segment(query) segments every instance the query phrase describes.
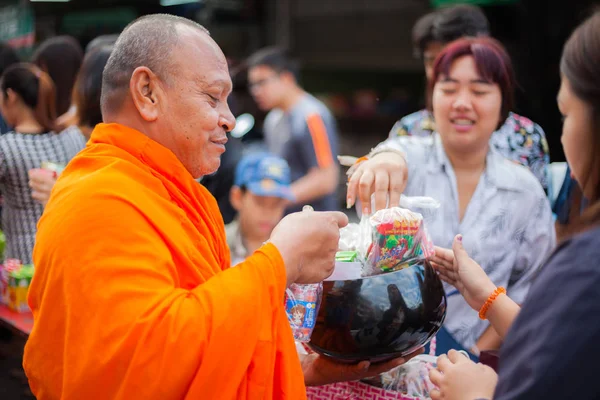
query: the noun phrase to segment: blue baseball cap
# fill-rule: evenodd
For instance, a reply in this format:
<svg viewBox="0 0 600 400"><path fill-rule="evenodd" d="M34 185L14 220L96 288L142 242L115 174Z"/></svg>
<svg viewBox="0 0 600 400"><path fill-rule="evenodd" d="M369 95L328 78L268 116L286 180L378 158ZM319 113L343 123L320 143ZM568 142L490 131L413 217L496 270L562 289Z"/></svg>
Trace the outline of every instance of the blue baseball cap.
<svg viewBox="0 0 600 400"><path fill-rule="evenodd" d="M240 187L244 187L257 196L264 196L277 197L293 201L294 196L291 190L291 182L290 169L288 163L283 159L269 153L260 152L248 155L242 158L236 168L234 185Z"/></svg>

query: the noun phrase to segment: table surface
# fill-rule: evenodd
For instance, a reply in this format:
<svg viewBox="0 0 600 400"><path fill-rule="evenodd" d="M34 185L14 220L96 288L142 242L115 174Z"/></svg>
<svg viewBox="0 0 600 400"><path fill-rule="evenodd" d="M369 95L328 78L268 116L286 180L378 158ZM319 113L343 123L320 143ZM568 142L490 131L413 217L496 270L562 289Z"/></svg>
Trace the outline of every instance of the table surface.
<svg viewBox="0 0 600 400"><path fill-rule="evenodd" d="M33 324L33 317L31 312L21 313L17 313L9 309L6 305L0 303L0 323L3 323L19 333L28 336L32 330Z"/></svg>

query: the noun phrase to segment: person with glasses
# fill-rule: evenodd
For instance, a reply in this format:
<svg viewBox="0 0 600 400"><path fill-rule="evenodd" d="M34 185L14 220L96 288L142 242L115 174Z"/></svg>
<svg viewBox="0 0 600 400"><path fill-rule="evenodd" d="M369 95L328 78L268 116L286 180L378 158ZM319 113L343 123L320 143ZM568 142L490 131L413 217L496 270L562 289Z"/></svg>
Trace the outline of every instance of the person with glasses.
<svg viewBox="0 0 600 400"><path fill-rule="evenodd" d="M252 55L248 61L248 82L251 94L260 108L269 112L265 120L263 130L268 151L286 160L291 167L292 191L295 201L288 209L288 212L299 211L303 205L310 204L316 211L334 210L338 209L336 194L339 176L339 168L336 161L338 149L338 140L336 123L332 115L325 105L300 87L297 78L297 67L284 51L278 48L265 48Z"/></svg>

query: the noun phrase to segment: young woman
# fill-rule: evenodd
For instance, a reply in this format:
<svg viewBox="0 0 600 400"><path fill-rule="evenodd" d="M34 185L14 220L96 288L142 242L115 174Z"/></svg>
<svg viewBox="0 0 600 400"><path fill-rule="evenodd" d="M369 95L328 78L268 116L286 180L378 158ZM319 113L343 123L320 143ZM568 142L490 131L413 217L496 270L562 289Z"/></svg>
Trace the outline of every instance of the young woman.
<svg viewBox="0 0 600 400"><path fill-rule="evenodd" d="M519 302L524 299L536 270L554 246L555 239L550 205L539 182L528 169L504 158L490 147L490 137L512 109L514 80L510 59L501 45L491 38L458 39L445 47L436 60L431 81L432 111L436 121L436 132L430 137L395 137L381 144L364 160L349 170L348 204L353 205L358 194L365 212L369 214L372 194L377 208L385 208L389 194L389 204L398 204L401 193L411 196L429 196L441 201L441 206L434 218L428 221L428 230L435 244L450 248L454 236L462 231L465 246L497 285L507 287L512 297ZM454 288L447 286L448 312L444 326L437 337L437 350L440 355L452 348L466 350L475 358L479 350L498 348L500 340L486 321L482 321Z"/></svg>
<svg viewBox="0 0 600 400"><path fill-rule="evenodd" d="M78 130L88 140L95 126L102 121L102 117L100 107L100 100L102 81L102 73L113 48L112 44L94 48L85 57L74 86L73 95L73 108L74 112L72 118L62 118L70 130ZM32 189L32 195L34 199L44 206L47 203L52 189L56 181L56 177L41 170L32 170L30 173L30 185Z"/></svg>
<svg viewBox="0 0 600 400"><path fill-rule="evenodd" d="M0 190L4 199L2 210L2 224L6 239L5 258L16 258L26 263L31 263L37 223L44 209L32 198L28 175L29 170L42 167L43 162L67 164L72 157L85 146L85 138L77 131L66 131L60 134L54 133L56 113L54 84L47 74L32 64L16 64L6 70L0 80L0 111L7 122L15 130L0 137Z"/></svg>
<svg viewBox="0 0 600 400"><path fill-rule="evenodd" d="M600 60L600 11L596 13L574 31L564 48L561 63L562 82L558 97L558 106L564 118L562 142L567 160L588 204L581 217L570 225L570 237L562 242L545 264L536 278L522 309L508 296L500 294L496 297L498 290L481 269L466 253L459 240L454 241L454 259L441 249L436 258L441 277L457 287L474 310L487 309L485 316L501 335L506 335L500 354L499 376L487 367L473 363L454 351L438 359L438 370L431 373L432 381L441 389L431 395L433 399L528 399L600 399L600 382L596 380L597 361L600 357L600 292L598 288L600 281L600 115L600 75L596 72Z"/></svg>

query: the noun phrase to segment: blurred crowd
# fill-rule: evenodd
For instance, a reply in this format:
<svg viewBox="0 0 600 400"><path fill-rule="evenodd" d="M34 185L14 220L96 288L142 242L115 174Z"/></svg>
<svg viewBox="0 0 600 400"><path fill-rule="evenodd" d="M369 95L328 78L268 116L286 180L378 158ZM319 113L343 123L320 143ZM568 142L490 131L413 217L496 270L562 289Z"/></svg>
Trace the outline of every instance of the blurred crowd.
<svg viewBox="0 0 600 400"><path fill-rule="evenodd" d="M489 22L477 6L461 5L442 8L421 17L414 26L412 40L416 56L422 61L427 83L424 108L402 117L391 127L387 141L372 144L373 150L354 164L346 177L339 164L339 134L335 118L325 104L302 88L297 60L285 49L273 47L261 49L230 71L236 86L228 104L237 118L237 127L228 133L228 142L218 171L197 180L215 196L226 225L226 236L233 265L242 261L265 243L284 216L309 205L318 212L356 207L358 217L387 206L398 204L400 195L433 197L442 205L428 227L435 245L451 249L455 236L461 233L463 246L497 287L505 287L510 299L523 304L538 271L555 247L571 231L570 223L584 211L588 203L569 168L552 166L543 127L515 112L514 91L517 84L510 57L501 43L490 37ZM94 127L103 121L100 108L103 71L118 37L110 35L96 38L84 50L74 38L63 36L51 38L40 45L30 61L20 60L12 48L0 43L0 191L2 198L2 230L6 237L5 259L18 259L27 264L32 263L37 225L60 173L93 136ZM488 321L480 319L467 300L452 286L447 284L448 315L436 341L438 355L454 349L465 351L475 361L482 351L499 349L503 339ZM338 204L339 180L348 179L347 207ZM400 154L403 165L396 164Z"/></svg>

